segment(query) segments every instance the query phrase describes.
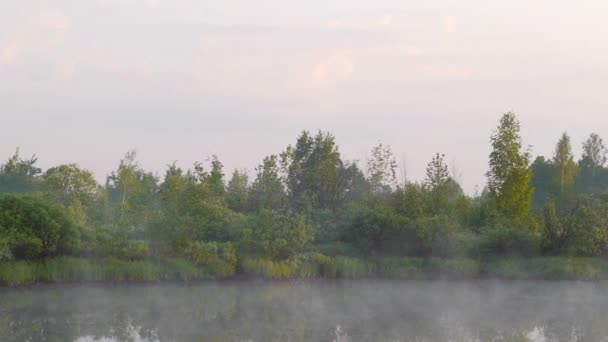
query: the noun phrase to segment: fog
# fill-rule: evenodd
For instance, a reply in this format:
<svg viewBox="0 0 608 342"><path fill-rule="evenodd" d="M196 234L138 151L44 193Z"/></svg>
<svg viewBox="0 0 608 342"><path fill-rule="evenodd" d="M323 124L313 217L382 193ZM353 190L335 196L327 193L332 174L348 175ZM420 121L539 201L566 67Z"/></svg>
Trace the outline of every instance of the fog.
<svg viewBox="0 0 608 342"><path fill-rule="evenodd" d="M604 341L608 335L608 282L502 282L489 280L460 282L428 281L409 282L385 280L381 281L245 282L208 282L186 285L170 284L110 286L65 286L41 285L25 288L0 290L0 341L293 341Z"/></svg>

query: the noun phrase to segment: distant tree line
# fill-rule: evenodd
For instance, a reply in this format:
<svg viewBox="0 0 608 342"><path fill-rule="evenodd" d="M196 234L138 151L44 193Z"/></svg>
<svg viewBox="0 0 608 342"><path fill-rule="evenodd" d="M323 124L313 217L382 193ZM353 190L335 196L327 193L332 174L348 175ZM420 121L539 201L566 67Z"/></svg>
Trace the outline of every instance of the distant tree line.
<svg viewBox="0 0 608 342"><path fill-rule="evenodd" d="M37 157L23 158L18 150L0 166L0 260L41 259L61 255L132 260L163 257L182 257L198 264L237 269L244 258L260 258L270 260L293 260L306 255L381 257L386 256L496 258L514 255L524 256L547 255L600 256L608 254L608 187L607 148L598 134L591 134L583 144L583 153L578 160L573 156L570 137L563 132L550 159L540 156L532 162L530 151L523 146L519 122L513 113L505 113L490 137L491 147L486 189L473 196L466 195L447 166L445 154L431 156L423 182L397 182L395 159L389 145L380 144L373 148L364 168L356 162L344 160L333 134L326 132L303 132L280 153L265 157L256 168L253 180L245 170L234 170L228 177L219 158L215 155L187 170L170 163L161 177L143 169L138 163L135 151L128 152L103 184L98 184L91 172L73 164L59 165L44 171L37 166Z"/></svg>

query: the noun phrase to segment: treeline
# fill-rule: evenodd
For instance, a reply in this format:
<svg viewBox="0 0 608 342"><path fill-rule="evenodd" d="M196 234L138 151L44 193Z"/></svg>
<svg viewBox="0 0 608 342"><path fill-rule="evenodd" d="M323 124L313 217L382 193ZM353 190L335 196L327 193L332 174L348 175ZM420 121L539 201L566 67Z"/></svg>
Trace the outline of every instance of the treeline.
<svg viewBox="0 0 608 342"><path fill-rule="evenodd" d="M608 254L608 175L605 144L596 133L583 143L583 154L577 162L573 156L570 138L564 132L550 158L538 157L532 163L530 151L522 146L519 122L513 113L505 113L490 137L491 148L486 188L479 194L468 197L450 172L442 153L431 156L423 183L397 181L395 159L389 146L380 144L372 149L365 166L344 160L333 135L326 132L302 132L295 142L280 153L267 156L256 168L253 180L244 170L235 170L227 176L219 158L214 156L185 170L172 163L161 177L140 168L134 151L126 154L104 184L97 184L92 173L74 164L60 165L44 171L37 167L37 157L23 158L18 151L0 166L0 263L10 264L23 260L41 263L56 257L72 257L90 260L111 260L115 263L186 262L213 275L226 276L242 273L261 273L268 276L331 275L349 269L355 273L397 267L400 262L405 269L417 263L436 265L443 260L463 260L463 264L454 266L467 268L470 261L494 263L504 257L583 256L589 258Z"/></svg>

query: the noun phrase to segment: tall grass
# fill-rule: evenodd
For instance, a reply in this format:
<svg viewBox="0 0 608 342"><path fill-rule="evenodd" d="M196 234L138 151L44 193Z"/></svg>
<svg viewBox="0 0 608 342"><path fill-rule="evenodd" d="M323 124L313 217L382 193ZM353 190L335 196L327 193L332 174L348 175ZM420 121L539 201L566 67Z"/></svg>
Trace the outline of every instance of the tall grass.
<svg viewBox="0 0 608 342"><path fill-rule="evenodd" d="M251 257L241 257L239 261L239 274L268 279L345 278L349 279L374 277L404 279L450 278L455 279L485 277L509 279L608 279L608 260L596 258L567 257L506 258L483 262L464 258L445 259L435 258L389 257L367 259L341 256L330 257L317 253L299 255L292 259L280 261ZM41 261L9 261L0 263L0 285L16 286L42 282L121 282L190 281L208 279L229 278L237 275L236 266L220 263L204 266L197 265L187 259L177 258L130 261L112 258L102 259L91 259L68 257L59 257Z"/></svg>
<svg viewBox="0 0 608 342"><path fill-rule="evenodd" d="M60 257L41 261L21 261L0 263L0 284L12 286L29 284L37 282L97 282L101 281L112 282L147 282L163 280L178 280L187 281L231 276L235 273L229 274L224 270L219 273L212 273L212 270L197 266L183 259L129 261L110 258L106 259L88 259L68 257Z"/></svg>

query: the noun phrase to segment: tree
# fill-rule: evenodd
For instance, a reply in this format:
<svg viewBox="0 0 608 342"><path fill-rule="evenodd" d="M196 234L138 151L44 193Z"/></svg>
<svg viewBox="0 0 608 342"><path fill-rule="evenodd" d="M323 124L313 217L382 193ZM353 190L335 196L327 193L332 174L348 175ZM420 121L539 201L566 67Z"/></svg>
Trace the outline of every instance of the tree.
<svg viewBox="0 0 608 342"><path fill-rule="evenodd" d="M602 139L599 135L595 133L591 133L589 137L583 144L583 150L580 164L584 165L591 168L601 168L606 164L608 151Z"/></svg>
<svg viewBox="0 0 608 342"><path fill-rule="evenodd" d="M76 222L83 223L86 221L85 208L92 204L97 188L97 183L93 177L93 174L89 171L81 168L76 164L65 164L48 169L43 176L42 189L46 198L62 205L72 214L71 216Z"/></svg>
<svg viewBox="0 0 608 342"><path fill-rule="evenodd" d="M370 184L356 162L351 162L341 169L341 173L340 178L343 197L341 200L347 202L359 199L366 193L370 191Z"/></svg>
<svg viewBox="0 0 608 342"><path fill-rule="evenodd" d="M231 178L228 184L226 192L226 203L229 208L235 211L240 212L247 210L248 200L248 176L245 170L234 170Z"/></svg>
<svg viewBox="0 0 608 342"><path fill-rule="evenodd" d="M450 178L449 174L448 167L445 161L445 154L436 153L436 154L432 159L427 166L426 171L426 175L424 183L424 187L426 191L433 192L438 189L446 185Z"/></svg>
<svg viewBox="0 0 608 342"><path fill-rule="evenodd" d="M40 168L36 167L37 158L34 154L30 159L22 159L20 155L20 151L18 147L13 156L10 157L5 163L0 165L0 193L25 193L37 190L38 184L38 178L42 171Z"/></svg>
<svg viewBox="0 0 608 342"><path fill-rule="evenodd" d="M382 193L391 191L391 186L394 186L396 182L396 172L397 164L391 150L389 145L379 144L372 148L371 155L368 159L367 163L368 169L368 179L372 193Z"/></svg>
<svg viewBox="0 0 608 342"><path fill-rule="evenodd" d="M263 208L276 210L281 208L285 205L286 197L285 189L280 175L280 171L278 161L278 156L274 155L269 156L264 158L263 163L256 168L256 178L251 187L251 196L250 194L251 207L259 210Z"/></svg>
<svg viewBox="0 0 608 342"><path fill-rule="evenodd" d="M166 206L175 206L179 205L180 198L186 186L186 178L182 169L178 167L175 162L169 165L164 177L163 181L160 187L160 193L162 202Z"/></svg>
<svg viewBox="0 0 608 342"><path fill-rule="evenodd" d="M324 209L335 209L339 205L343 190L340 185L340 171L343 166L334 136L320 131L313 137L305 131L299 136L295 147L289 146L281 155L283 168L287 176L286 181L292 205L296 208L302 210L309 205L313 208Z"/></svg>
<svg viewBox="0 0 608 342"><path fill-rule="evenodd" d="M503 115L496 130L491 137L492 151L489 157L489 170L486 174L488 181L488 187L489 195L494 201L499 212L508 218L522 218L528 215L533 191L529 184L532 174L530 167L530 153L522 150L522 140L520 134L520 124L514 114L510 112Z"/></svg>
<svg viewBox="0 0 608 342"><path fill-rule="evenodd" d="M126 153L124 158L120 161L118 169L107 178L106 185L110 194L111 203L116 204L118 208L118 222L126 228L132 228L136 225L143 227L150 213L154 207L154 202L158 188L158 180L152 173L146 172L140 167L136 160L136 153L134 150Z"/></svg>
<svg viewBox="0 0 608 342"><path fill-rule="evenodd" d="M564 131L556 146L553 161L553 165L556 171L555 178L556 183L559 184L559 192L561 196L571 187L574 182L574 178L576 174L576 164L575 164L570 141L570 137Z"/></svg>
<svg viewBox="0 0 608 342"><path fill-rule="evenodd" d="M600 194L608 189L608 169L604 167L606 164L608 151L602 139L596 134L592 133L589 137L583 144L583 150L581 158L578 163L578 171L575 180L575 188L577 193L583 193L596 195Z"/></svg>
<svg viewBox="0 0 608 342"><path fill-rule="evenodd" d="M538 209L542 208L545 203L557 193L553 179L553 165L551 161L542 156L538 156L531 165L531 169L533 174L530 185L534 188L533 204L533 208Z"/></svg>
<svg viewBox="0 0 608 342"><path fill-rule="evenodd" d="M223 169L223 165L220 161L216 154L211 157L211 170L207 177L205 178L205 182L208 186L212 194L215 198L220 199L224 197L225 191L224 176Z"/></svg>

